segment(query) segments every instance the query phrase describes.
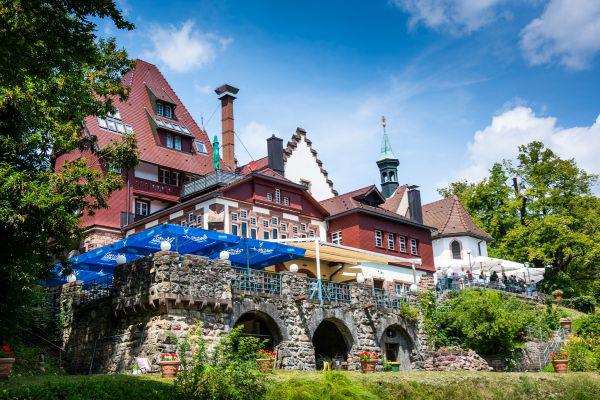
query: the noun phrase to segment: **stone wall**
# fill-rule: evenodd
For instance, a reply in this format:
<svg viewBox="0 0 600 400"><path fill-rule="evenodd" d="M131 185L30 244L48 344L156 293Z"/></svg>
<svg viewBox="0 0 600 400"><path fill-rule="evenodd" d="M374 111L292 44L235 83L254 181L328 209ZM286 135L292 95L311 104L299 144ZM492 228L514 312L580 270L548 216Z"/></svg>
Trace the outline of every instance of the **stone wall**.
<svg viewBox="0 0 600 400"><path fill-rule="evenodd" d="M277 366L286 369L314 369L316 364L313 337L323 321L334 323L348 348L347 360L349 370L358 368L357 354L362 351L384 352L386 340L386 330L392 329L402 335L405 354L403 369L411 369L420 356L422 335L417 324L402 320L397 310L378 307L374 301L372 287L365 284L350 285L351 302L322 303L308 297L308 283L305 275L286 272L280 274L280 290L278 294L251 292L234 290L231 282L237 275L228 262L190 255L180 256L172 252L160 252L115 269L113 288L109 297L86 304L77 304L82 288L78 282L64 286L61 301L65 324L64 342L66 350L66 366L69 372L117 372L126 369L135 356L147 357L153 366L158 366L160 353L176 351L173 337L183 337L196 322L201 320L209 350L220 335L232 329L241 318L250 315L264 321L276 342Z"/></svg>
<svg viewBox="0 0 600 400"><path fill-rule="evenodd" d="M417 368L429 371L447 371L460 370L483 371L488 371L492 369L485 360L472 350L454 350L450 351L437 351L429 353L425 359L416 363Z"/></svg>

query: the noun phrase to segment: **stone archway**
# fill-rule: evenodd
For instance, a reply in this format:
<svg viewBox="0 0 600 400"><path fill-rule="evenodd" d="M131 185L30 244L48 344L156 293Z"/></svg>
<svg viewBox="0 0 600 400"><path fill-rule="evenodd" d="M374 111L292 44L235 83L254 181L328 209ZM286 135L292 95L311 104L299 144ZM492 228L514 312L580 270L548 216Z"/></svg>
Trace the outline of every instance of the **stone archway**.
<svg viewBox="0 0 600 400"><path fill-rule="evenodd" d="M257 337L258 338L265 341L265 349L273 350L282 340L282 334L276 322L267 314L258 310L254 310L243 313L235 322L234 327L242 326L242 335Z"/></svg>
<svg viewBox="0 0 600 400"><path fill-rule="evenodd" d="M335 362L347 361L349 353L353 345L353 340L350 331L341 320L332 318L328 318L321 321L314 332L312 339L312 343L315 351L315 360L317 369L321 369L324 361Z"/></svg>
<svg viewBox="0 0 600 400"><path fill-rule="evenodd" d="M394 324L387 327L383 332L381 340L381 350L387 361L400 362L400 369L406 371L411 369L411 360L410 356L412 351L415 347L414 343L404 328L396 324Z"/></svg>

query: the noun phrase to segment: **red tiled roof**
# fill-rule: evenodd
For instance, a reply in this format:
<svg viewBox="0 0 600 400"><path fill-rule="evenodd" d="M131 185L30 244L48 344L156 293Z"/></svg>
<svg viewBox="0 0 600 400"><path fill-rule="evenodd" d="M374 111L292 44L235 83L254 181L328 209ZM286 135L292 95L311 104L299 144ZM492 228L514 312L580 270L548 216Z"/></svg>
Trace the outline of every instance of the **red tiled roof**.
<svg viewBox="0 0 600 400"><path fill-rule="evenodd" d="M343 194L321 201L320 203L330 214L332 218L339 214L344 214L351 211L365 211L371 213L378 214L384 217L395 219L399 221L408 223L414 225L422 225L405 217L384 208L372 206L362 203L358 199L366 195L374 189L377 190L376 185L372 185L362 188Z"/></svg>
<svg viewBox="0 0 600 400"><path fill-rule="evenodd" d="M239 172L240 174L245 175L255 171L259 171L267 167L268 165L268 157L266 156L250 162L240 167Z"/></svg>
<svg viewBox="0 0 600 400"><path fill-rule="evenodd" d="M130 94L126 102L121 102L117 99L113 99L115 106L118 110L124 123L132 125L140 152L140 160L174 169L201 175L204 175L214 170L212 160L212 145L207 134L197 124L169 84L156 66L142 60L136 60L135 67L124 75L123 81L131 86ZM177 151L160 146L151 122L151 117L156 117L147 88L158 98L175 104L176 124L186 126L193 137L204 142L209 154L197 153L194 148L192 153ZM96 117L88 117L85 121L87 127L91 134L97 136L100 148L104 147L114 140L118 139L120 135L111 131L100 128Z"/></svg>
<svg viewBox="0 0 600 400"><path fill-rule="evenodd" d="M407 185L400 185L389 198L387 198L385 202L381 207L396 213L405 194L407 189Z"/></svg>
<svg viewBox="0 0 600 400"><path fill-rule="evenodd" d="M469 214L464 206L456 195L430 203L422 206L424 223L437 228L437 232L434 232L433 236L439 236L465 234L475 236L484 239L488 241L492 240L489 234L482 230L475 222Z"/></svg>

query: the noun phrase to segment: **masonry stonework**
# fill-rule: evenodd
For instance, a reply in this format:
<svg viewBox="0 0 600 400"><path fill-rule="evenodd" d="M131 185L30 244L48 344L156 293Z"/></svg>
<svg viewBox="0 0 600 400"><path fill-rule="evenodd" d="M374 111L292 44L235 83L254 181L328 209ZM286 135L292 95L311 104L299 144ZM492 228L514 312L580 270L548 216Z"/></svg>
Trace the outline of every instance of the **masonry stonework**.
<svg viewBox="0 0 600 400"><path fill-rule="evenodd" d="M283 369L307 370L316 368L314 334L324 321L332 322L337 327L347 347L348 369L357 369L359 365L357 354L362 351L385 352L386 343L401 343L403 369L412 369L421 358L420 354L424 337L417 324L404 321L396 310L379 307L374 300L372 287L365 284L350 285L351 302L321 303L308 295L309 283L304 274L281 272L278 294L240 291L232 283L243 271L232 269L229 262L191 255L182 256L172 252L160 252L115 269L113 286L107 298L81 304L82 291L95 289L83 289L79 283L64 285L61 297L65 326L63 338L66 351L66 365L69 372L87 373L104 372L118 372L126 369L135 357L147 357L154 367L158 366L160 353L177 351L174 337L184 337L197 321L201 321L209 351L221 334L228 332L248 315L258 318L268 326L277 354L277 366ZM390 329L399 334L400 341L387 338L386 333Z"/></svg>

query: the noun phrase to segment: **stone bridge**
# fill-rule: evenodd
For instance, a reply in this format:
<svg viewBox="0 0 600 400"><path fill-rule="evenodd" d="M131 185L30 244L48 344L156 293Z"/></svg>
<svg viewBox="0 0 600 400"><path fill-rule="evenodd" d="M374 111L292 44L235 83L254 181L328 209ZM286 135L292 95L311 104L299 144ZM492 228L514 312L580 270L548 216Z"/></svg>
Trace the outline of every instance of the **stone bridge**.
<svg viewBox="0 0 600 400"><path fill-rule="evenodd" d="M66 368L71 372L86 373L124 371L135 357L146 357L157 366L160 354L177 350L173 336L182 337L197 321L201 322L209 349L221 334L242 325L243 333L265 339L266 346L277 351L277 367L296 370L316 369L323 360L333 360L350 369L358 368L357 354L362 351L376 351L387 356L388 361L399 361L403 370L411 369L421 356L424 338L418 329L418 322L404 320L398 312L402 299L375 294L371 284L324 283L322 302L315 291L317 282L299 273L236 270L226 261L190 255L181 256L173 252L160 252L115 269L113 282L110 288L74 282L64 286L61 295Z"/></svg>

